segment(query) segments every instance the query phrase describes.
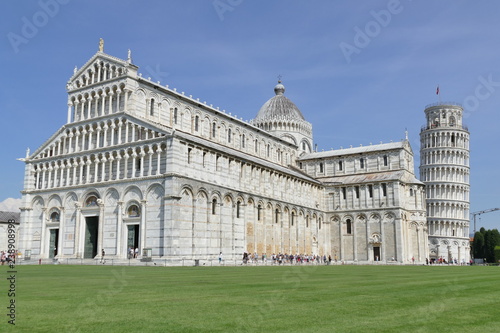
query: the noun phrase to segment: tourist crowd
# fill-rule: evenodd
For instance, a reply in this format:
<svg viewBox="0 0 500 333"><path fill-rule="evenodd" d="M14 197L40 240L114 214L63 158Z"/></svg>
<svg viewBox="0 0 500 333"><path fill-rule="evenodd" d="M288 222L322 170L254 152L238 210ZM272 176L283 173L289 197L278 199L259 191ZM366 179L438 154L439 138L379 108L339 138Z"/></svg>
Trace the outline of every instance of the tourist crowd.
<svg viewBox="0 0 500 333"><path fill-rule="evenodd" d="M332 261L332 257L324 255L322 256L318 255L298 254L292 255L294 254L280 253L276 254L274 253L268 258L267 254L263 252L260 256L256 253L250 253L244 252L243 257L243 263L246 264L251 263L258 264L260 263L265 264L269 263L273 265L290 264L322 264L330 264Z"/></svg>

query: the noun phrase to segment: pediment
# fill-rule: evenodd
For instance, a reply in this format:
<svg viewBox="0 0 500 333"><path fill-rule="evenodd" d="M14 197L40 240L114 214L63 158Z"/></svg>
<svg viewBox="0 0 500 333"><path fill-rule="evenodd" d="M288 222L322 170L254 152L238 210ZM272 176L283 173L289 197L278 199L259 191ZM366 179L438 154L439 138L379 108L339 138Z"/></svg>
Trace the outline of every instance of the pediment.
<svg viewBox="0 0 500 333"><path fill-rule="evenodd" d="M407 150L413 155L413 151L410 143L409 140L404 140L403 147Z"/></svg>
<svg viewBox="0 0 500 333"><path fill-rule="evenodd" d="M128 74L130 70L136 71L138 67L131 63L131 59L125 60L114 57L99 51L85 64L79 69L75 68L74 72L67 84L67 90L70 91L76 90L107 81L122 77Z"/></svg>
<svg viewBox="0 0 500 333"><path fill-rule="evenodd" d="M29 156L30 161L31 160L35 160L51 156L51 149L55 149L56 145L60 140L60 139L65 133L66 126L63 126L57 130L54 134Z"/></svg>

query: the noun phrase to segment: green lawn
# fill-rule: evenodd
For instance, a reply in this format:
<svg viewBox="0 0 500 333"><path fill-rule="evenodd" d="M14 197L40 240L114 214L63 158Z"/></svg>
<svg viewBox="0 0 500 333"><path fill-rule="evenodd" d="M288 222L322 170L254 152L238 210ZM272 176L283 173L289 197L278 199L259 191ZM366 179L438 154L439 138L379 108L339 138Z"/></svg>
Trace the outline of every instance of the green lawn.
<svg viewBox="0 0 500 333"><path fill-rule="evenodd" d="M25 332L500 332L500 267L351 266L217 267L133 267L45 265L39 266L20 266L16 267L16 331ZM7 266L0 266L0 306L3 310L0 332L13 331L6 318L8 302Z"/></svg>

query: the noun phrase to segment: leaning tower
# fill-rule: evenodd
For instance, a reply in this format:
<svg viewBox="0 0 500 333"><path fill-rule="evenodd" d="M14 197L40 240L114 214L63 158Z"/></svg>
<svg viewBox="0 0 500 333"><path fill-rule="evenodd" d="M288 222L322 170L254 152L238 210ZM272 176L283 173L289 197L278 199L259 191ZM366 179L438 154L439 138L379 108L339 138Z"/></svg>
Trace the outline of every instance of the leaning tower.
<svg viewBox="0 0 500 333"><path fill-rule="evenodd" d="M427 218L429 237L429 260L463 263L470 260L469 239L469 133L467 128L462 124L463 108L455 103L438 103L425 107L425 112L427 123L422 128L420 135L421 146L420 153L420 177L426 186L426 198Z"/></svg>

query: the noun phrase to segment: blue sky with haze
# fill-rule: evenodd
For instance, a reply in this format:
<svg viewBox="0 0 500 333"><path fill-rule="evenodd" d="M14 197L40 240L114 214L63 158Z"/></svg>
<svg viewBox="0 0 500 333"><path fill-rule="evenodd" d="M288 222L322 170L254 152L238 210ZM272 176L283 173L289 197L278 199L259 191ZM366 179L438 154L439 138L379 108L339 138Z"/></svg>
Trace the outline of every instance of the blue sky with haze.
<svg viewBox="0 0 500 333"><path fill-rule="evenodd" d="M200 0L196 1L132 0L112 1L43 0L38 1L4 1L0 23L2 72L0 72L0 107L2 118L1 141L4 149L0 167L0 202L8 198L20 198L23 186L24 166L17 158L24 157L26 148L36 149L66 122L67 98L65 86L75 66L80 67L97 52L99 37L105 40L105 53L124 59L131 48L133 61L143 75L248 120L254 118L262 104L274 95L273 89L280 74L286 89L285 95L295 103L313 126L315 142L319 151L400 140L404 138L406 128L415 154L416 174L419 166L419 131L425 123L424 107L437 101L436 88L439 83L441 101L454 101L465 105L465 122L471 133L471 212L500 206L498 167L500 163L500 112L500 1L480 1L302 1ZM477 227L500 228L500 212L482 215Z"/></svg>

